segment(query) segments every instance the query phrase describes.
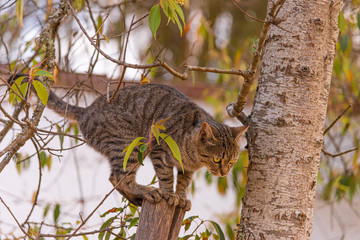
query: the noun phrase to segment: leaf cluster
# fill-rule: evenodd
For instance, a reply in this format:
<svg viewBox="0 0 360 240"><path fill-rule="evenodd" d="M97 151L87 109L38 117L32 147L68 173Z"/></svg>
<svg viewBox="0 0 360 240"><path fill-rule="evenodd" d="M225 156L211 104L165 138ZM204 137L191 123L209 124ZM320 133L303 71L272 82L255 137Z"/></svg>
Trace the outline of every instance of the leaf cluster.
<svg viewBox="0 0 360 240"><path fill-rule="evenodd" d="M168 135L159 131L167 129L162 124L166 121L172 117L168 117L170 118L163 119L154 124L155 120L154 119L151 128L150 133L148 138L142 137L138 137L133 140L121 153L125 153L123 164L124 171L126 170L126 166L129 158L135 147L140 146L137 151L137 158L139 163L143 166L143 161L146 156L151 152L152 148L153 138L155 137L157 145L160 145L160 139L164 141L170 149L172 153L174 158L179 161L183 172L184 170L180 150L175 140ZM148 140L145 142L142 140Z"/></svg>

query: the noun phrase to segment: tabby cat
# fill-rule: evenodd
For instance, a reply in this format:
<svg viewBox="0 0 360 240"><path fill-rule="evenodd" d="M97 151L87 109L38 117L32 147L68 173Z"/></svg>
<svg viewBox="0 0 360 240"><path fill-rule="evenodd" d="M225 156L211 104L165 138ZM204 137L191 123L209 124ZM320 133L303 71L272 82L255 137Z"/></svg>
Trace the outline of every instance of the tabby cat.
<svg viewBox="0 0 360 240"><path fill-rule="evenodd" d="M78 121L81 132L89 145L109 159L111 167L110 181L122 195L135 205L141 205L144 198L151 202L158 202L163 198L171 205L179 206L188 211L191 207L191 203L187 198L187 188L192 178L194 172L204 166L215 176L225 176L234 165L239 157L239 138L246 131L247 127L231 127L215 121L209 114L176 89L165 85L151 84L128 86L119 90L112 102L108 105L106 97L100 95L89 107L84 108L67 104L51 91L49 97L47 106L65 117ZM160 145L157 144L155 138L151 144L152 150L149 154L158 179L160 189L136 184L135 175L138 168L137 153L138 149L134 149L127 163L126 171L123 170L124 148L139 136L148 137L153 120L157 121L171 117L163 125L167 128L163 132L172 137L178 145L181 153L184 171L182 171L179 161L174 158L171 151L164 141L160 141ZM175 194L173 188L173 166L178 170L176 189ZM121 183L117 183L122 179Z"/></svg>

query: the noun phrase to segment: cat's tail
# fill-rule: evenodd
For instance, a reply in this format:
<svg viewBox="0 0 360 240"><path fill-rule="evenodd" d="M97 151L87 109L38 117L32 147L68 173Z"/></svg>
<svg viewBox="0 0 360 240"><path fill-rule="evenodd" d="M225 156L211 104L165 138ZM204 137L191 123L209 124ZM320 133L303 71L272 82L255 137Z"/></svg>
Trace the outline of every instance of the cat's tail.
<svg viewBox="0 0 360 240"><path fill-rule="evenodd" d="M50 90L50 91L47 104L48 107L53 110L57 113L65 117L77 121L84 114L86 109L84 108L69 104L57 96L54 92ZM8 82L10 85L15 82L16 79L22 76L27 76L29 75L20 74L16 74L9 77ZM32 88L32 91L34 91L34 88ZM25 79L22 81L26 81Z"/></svg>
<svg viewBox="0 0 360 240"><path fill-rule="evenodd" d="M47 106L59 114L67 118L78 121L81 115L85 112L85 108L69 104L57 96L54 92L50 90Z"/></svg>

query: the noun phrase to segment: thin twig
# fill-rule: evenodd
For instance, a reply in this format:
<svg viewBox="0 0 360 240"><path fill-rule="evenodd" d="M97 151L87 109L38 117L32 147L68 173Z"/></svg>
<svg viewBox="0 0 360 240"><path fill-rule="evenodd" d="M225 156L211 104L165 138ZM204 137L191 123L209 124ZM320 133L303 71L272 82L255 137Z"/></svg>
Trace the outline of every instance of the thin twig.
<svg viewBox="0 0 360 240"><path fill-rule="evenodd" d="M98 233L110 231L114 229L118 229L120 227L110 227L112 228L107 228L91 231L87 232L83 232L75 234L74 236L81 236L90 235ZM58 238L62 238L69 237L72 235L70 234L40 234L40 237L45 237ZM123 238L121 237L121 239L125 239Z"/></svg>
<svg viewBox="0 0 360 240"><path fill-rule="evenodd" d="M351 107L351 105L349 105L336 119L332 122L328 128L326 128L326 129L323 133L323 135L327 135L326 134L336 123Z"/></svg>
<svg viewBox="0 0 360 240"><path fill-rule="evenodd" d="M37 204L38 197L40 190L42 177L41 162L40 153L35 141L32 137L30 140L31 140L36 150L36 153L38 157L39 171L39 177L38 184L35 197L33 202L32 207L26 219L22 225L26 224L30 218L31 215L34 209Z"/></svg>
<svg viewBox="0 0 360 240"><path fill-rule="evenodd" d="M74 236L81 228L81 227L85 225L85 224L96 211L104 202L112 193L116 188L116 187L120 185L120 184L125 178L130 173L140 164L138 163L136 163L132 168L128 170L128 171L118 182L112 189L109 193L105 195L105 196L99 203L95 208L88 216L85 220L82 220L80 225L78 227L66 240L68 240Z"/></svg>
<svg viewBox="0 0 360 240"><path fill-rule="evenodd" d="M256 71L259 63L262 57L262 53L266 37L271 24L272 24L277 16L278 11L283 4L285 0L280 0L272 6L268 13L261 32L251 64L248 70L244 72L244 82L240 92L239 93L235 102L229 104L226 109L229 116L232 117L237 117L240 122L241 120L243 124L246 124L241 119L245 116L238 117L244 108L246 103L247 96L253 83L255 79Z"/></svg>
<svg viewBox="0 0 360 240"><path fill-rule="evenodd" d="M115 59L108 55L97 46L89 35L84 28L76 14L74 10L71 6L69 0L67 0L72 15L78 24L81 30L89 41L92 46L98 51L107 59L113 62L128 68L139 69L148 69L158 67L162 67L166 69L170 73L174 76L184 80L188 79L188 72L191 71L213 72L231 74L244 76L246 72L232 69L218 69L201 67L193 66L186 67L186 68L183 74L178 72L175 70L165 62L159 59L150 64L144 64L146 65L138 64L134 64L128 63L124 60L119 60ZM137 23L138 21L134 22Z"/></svg>
<svg viewBox="0 0 360 240"><path fill-rule="evenodd" d="M28 234L22 227L14 215L10 209L6 204L1 197L0 195L0 200L4 205L7 209L15 221L22 232L28 237L33 240L33 238L29 235Z"/></svg>
<svg viewBox="0 0 360 240"><path fill-rule="evenodd" d="M322 148L322 152L326 155L334 158L348 153L358 150L358 148L354 148L337 154L332 154L323 149Z"/></svg>
<svg viewBox="0 0 360 240"><path fill-rule="evenodd" d="M57 135L70 137L81 141L85 142L87 141L75 135L69 134L62 132L55 132L42 129L36 128L37 133L38 132L42 132L54 135Z"/></svg>
<svg viewBox="0 0 360 240"><path fill-rule="evenodd" d="M38 44L45 44L46 49L44 59L47 60L43 63L47 65L47 71L52 72L54 67L54 62L55 52L53 44L54 38L60 24L61 20L65 17L68 12L67 4L63 1L60 1L58 8L53 11L51 16L49 16L49 20L44 26L40 34L39 38L37 38ZM33 136L35 132L33 128L38 125L43 112L45 108L45 106L39 98L37 104L30 121L31 125L26 126L22 130L10 144L13 146L7 153L0 163L0 173L4 168L10 161L13 155ZM50 79L45 78L44 84L46 88L50 87L51 83Z"/></svg>
<svg viewBox="0 0 360 240"><path fill-rule="evenodd" d="M129 38L131 31L132 28L134 24L135 15L134 14L131 22L126 40L124 49L123 54L123 60L125 63L126 55L127 48L128 46ZM126 70L127 67L125 66L123 66L123 69L121 77L116 89L115 90L113 93L113 94L109 101L108 99L108 105L113 100L116 94L119 90L121 85L124 78L124 77Z"/></svg>
<svg viewBox="0 0 360 240"><path fill-rule="evenodd" d="M230 1L239 9L237 10L239 10L249 18L262 23L265 23L265 21L252 16L245 11L233 0Z"/></svg>

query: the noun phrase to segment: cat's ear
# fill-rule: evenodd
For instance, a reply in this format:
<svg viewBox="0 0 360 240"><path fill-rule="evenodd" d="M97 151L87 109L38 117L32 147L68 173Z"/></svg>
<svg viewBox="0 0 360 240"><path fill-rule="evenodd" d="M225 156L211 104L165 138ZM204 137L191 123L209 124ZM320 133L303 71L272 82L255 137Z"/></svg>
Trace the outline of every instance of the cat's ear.
<svg viewBox="0 0 360 240"><path fill-rule="evenodd" d="M206 122L205 121L202 125L201 129L199 133L200 139L205 140L207 141L212 140L218 141L215 137L213 133L213 131L210 125Z"/></svg>
<svg viewBox="0 0 360 240"><path fill-rule="evenodd" d="M239 141L241 136L245 133L248 128L248 126L241 126L239 127L231 127L232 137L233 135L234 140L238 142Z"/></svg>

